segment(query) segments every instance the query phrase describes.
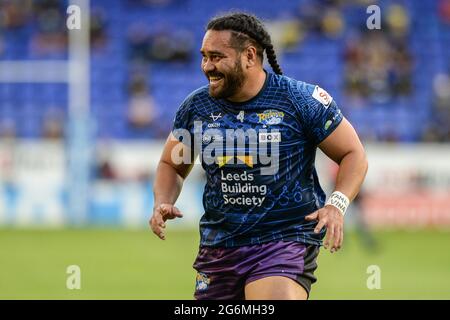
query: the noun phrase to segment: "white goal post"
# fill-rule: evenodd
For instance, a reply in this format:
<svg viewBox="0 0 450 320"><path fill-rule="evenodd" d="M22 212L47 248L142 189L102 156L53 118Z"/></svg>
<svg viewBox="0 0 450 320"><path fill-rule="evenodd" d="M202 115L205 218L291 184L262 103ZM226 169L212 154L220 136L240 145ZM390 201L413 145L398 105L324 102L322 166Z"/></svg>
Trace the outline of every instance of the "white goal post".
<svg viewBox="0 0 450 320"><path fill-rule="evenodd" d="M69 198L69 220L75 224L81 224L85 221L88 212L89 178L92 154L92 123L90 113L90 0L69 0L69 6L79 7L80 28L68 29L68 61L52 60L8 60L0 61L0 83L66 83L68 87L68 117L67 154L68 158L67 169L67 182Z"/></svg>

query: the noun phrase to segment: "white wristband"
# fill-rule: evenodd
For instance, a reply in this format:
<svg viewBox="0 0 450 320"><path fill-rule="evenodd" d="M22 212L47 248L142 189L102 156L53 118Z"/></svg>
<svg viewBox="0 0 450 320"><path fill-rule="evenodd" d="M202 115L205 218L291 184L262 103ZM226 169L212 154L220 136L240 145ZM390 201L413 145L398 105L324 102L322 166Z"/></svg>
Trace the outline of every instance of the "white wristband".
<svg viewBox="0 0 450 320"><path fill-rule="evenodd" d="M331 205L337 208L342 214L344 216L347 209L350 203L350 202L347 196L346 196L342 193L338 191L334 191L330 196L327 201L325 205Z"/></svg>

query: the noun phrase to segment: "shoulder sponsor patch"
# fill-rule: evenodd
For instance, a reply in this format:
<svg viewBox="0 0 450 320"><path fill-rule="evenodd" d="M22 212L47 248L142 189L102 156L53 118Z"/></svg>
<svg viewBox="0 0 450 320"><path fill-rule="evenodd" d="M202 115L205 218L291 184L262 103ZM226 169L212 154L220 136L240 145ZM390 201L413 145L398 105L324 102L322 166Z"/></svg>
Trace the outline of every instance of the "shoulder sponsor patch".
<svg viewBox="0 0 450 320"><path fill-rule="evenodd" d="M331 103L333 99L325 90L318 86L315 86L314 93L313 91L312 97L314 98L322 104L327 108L328 108Z"/></svg>

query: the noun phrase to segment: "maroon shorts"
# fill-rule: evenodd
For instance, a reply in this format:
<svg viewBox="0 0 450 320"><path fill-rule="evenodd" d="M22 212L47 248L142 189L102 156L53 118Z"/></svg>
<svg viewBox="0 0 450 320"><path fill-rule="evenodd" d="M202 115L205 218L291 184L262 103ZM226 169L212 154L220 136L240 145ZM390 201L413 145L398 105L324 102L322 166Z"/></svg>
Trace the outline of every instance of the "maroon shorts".
<svg viewBox="0 0 450 320"><path fill-rule="evenodd" d="M255 280L270 276L284 276L294 280L304 287L309 296L311 284L317 280L313 273L317 267L316 259L319 252L319 246L309 245L291 241L278 241L255 245L227 248L200 247L198 255L193 266L197 271L196 284L194 298L199 299L207 299L214 300L218 299L237 300L245 299L245 285Z"/></svg>

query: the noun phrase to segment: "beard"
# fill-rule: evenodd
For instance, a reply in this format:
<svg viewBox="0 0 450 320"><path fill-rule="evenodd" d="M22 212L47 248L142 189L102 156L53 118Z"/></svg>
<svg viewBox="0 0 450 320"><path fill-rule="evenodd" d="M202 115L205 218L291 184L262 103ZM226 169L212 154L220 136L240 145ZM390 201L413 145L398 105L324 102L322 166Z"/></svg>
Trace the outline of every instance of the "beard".
<svg viewBox="0 0 450 320"><path fill-rule="evenodd" d="M209 89L209 93L213 98L220 99L225 99L230 97L238 93L242 87L245 80L245 76L241 65L239 59L235 64L234 68L230 71L223 73L217 72L217 71L206 74L209 81L211 77L220 77L222 78L218 84L214 85L210 83Z"/></svg>

